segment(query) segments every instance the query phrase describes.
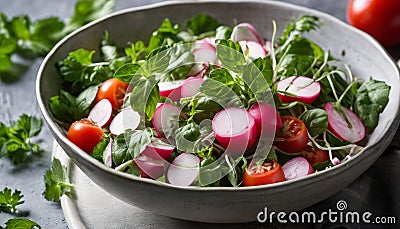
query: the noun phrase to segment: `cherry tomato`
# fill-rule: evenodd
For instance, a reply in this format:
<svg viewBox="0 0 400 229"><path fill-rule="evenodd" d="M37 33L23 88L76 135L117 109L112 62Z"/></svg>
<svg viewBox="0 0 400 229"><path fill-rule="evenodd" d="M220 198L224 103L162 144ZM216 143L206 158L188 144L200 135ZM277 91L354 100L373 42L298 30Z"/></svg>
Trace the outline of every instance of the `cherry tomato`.
<svg viewBox="0 0 400 229"><path fill-rule="evenodd" d="M307 159L307 160L311 165L315 165L317 163L324 162L328 160L329 160L329 156L328 151L317 149L319 148L314 148L308 145L303 150L301 153L303 157Z"/></svg>
<svg viewBox="0 0 400 229"><path fill-rule="evenodd" d="M385 46L389 47L391 46L400 45L400 0L351 0L348 2L347 13L348 22L352 25L370 34Z"/></svg>
<svg viewBox="0 0 400 229"><path fill-rule="evenodd" d="M102 83L97 93L96 98L96 103L103 99L105 99L109 100L112 105L113 109L119 109L123 102L124 97L127 89L129 85L125 83L116 78L112 78Z"/></svg>
<svg viewBox="0 0 400 229"><path fill-rule="evenodd" d="M246 186L253 186L269 184L285 181L285 178L283 170L279 164L275 161L268 161L263 163L261 167L257 168L251 168L253 169L246 168L243 177L243 185Z"/></svg>
<svg viewBox="0 0 400 229"><path fill-rule="evenodd" d="M102 129L98 126L94 124L89 120L87 119L82 119L84 120L77 121L72 124L69 129L67 134L67 138L76 145L84 151L89 154L93 151L94 147L98 144L103 137L103 133Z"/></svg>
<svg viewBox="0 0 400 229"><path fill-rule="evenodd" d="M305 125L303 121L295 117L291 116L281 116L281 119L283 126L277 133L276 138L278 138L274 143L278 148L288 153L294 153L299 152L305 148L307 144L308 138L308 133Z"/></svg>

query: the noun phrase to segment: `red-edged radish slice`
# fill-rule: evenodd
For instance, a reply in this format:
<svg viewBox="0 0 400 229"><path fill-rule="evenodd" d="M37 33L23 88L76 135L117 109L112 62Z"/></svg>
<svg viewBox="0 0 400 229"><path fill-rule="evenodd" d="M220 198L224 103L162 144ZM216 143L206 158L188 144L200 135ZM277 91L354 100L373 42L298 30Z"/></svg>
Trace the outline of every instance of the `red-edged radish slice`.
<svg viewBox="0 0 400 229"><path fill-rule="evenodd" d="M214 117L212 123L212 128L217 139L220 144L230 152L239 153L243 153L247 149L251 147L257 140L258 134L257 128L254 120L248 113L245 109L233 107L229 107L217 113Z"/></svg>
<svg viewBox="0 0 400 229"><path fill-rule="evenodd" d="M253 104L252 106L248 111L250 116L254 119L258 132L260 136L266 136L282 128L282 123L279 115L275 108L272 105L260 102Z"/></svg>
<svg viewBox="0 0 400 229"><path fill-rule="evenodd" d="M343 140L348 142L355 143L360 141L364 138L366 133L364 125L357 115L349 109L345 107L341 106L341 110L343 113L343 115L335 109L334 105L331 101L325 104L324 109L328 115L328 128L334 135Z"/></svg>
<svg viewBox="0 0 400 229"><path fill-rule="evenodd" d="M189 78L185 80L181 88L181 96L182 98L191 97L195 95L199 92L200 92L200 88L204 81L204 79L200 78L193 77L189 77Z"/></svg>
<svg viewBox="0 0 400 229"><path fill-rule="evenodd" d="M243 40L248 41L252 41L260 43L264 43L263 42L260 36L256 30L251 24L247 23L241 23L236 26L233 29L230 39L235 42Z"/></svg>
<svg viewBox="0 0 400 229"><path fill-rule="evenodd" d="M193 51L194 58L196 63L210 63L214 64L217 63L218 58L217 60L216 48L212 45L208 43L203 43L201 47Z"/></svg>
<svg viewBox="0 0 400 229"><path fill-rule="evenodd" d="M112 167L112 162L113 164L112 157L112 150L113 140L110 136L110 140L109 143L106 148L103 154L103 160L104 164L108 166L108 167Z"/></svg>
<svg viewBox="0 0 400 229"><path fill-rule="evenodd" d="M313 168L307 160L303 157L296 157L286 162L282 167L283 170L285 175L286 180L289 180L306 176L315 172Z"/></svg>
<svg viewBox="0 0 400 229"><path fill-rule="evenodd" d="M157 160L155 159L142 154L135 159L134 160L135 164L139 167L141 177L146 178L151 178L156 179L163 175L164 171L164 166L165 162L162 160Z"/></svg>
<svg viewBox="0 0 400 229"><path fill-rule="evenodd" d="M170 132L178 123L181 112L179 108L178 107L171 104L163 103L161 105L156 108L152 121L153 126L157 132L165 134L171 134Z"/></svg>
<svg viewBox="0 0 400 229"><path fill-rule="evenodd" d="M192 43L192 45L191 50L193 51L200 48L208 48L209 45L213 46L215 49L215 38L210 38L209 37L199 40L196 41Z"/></svg>
<svg viewBox="0 0 400 229"><path fill-rule="evenodd" d="M316 100L320 93L321 89L320 83L315 81L311 78L304 76L293 76L284 79L278 82L277 86L277 90L282 92L278 92L279 97L282 102L287 103L291 102L298 101L308 104L310 104ZM288 94L283 93L287 92Z"/></svg>
<svg viewBox="0 0 400 229"><path fill-rule="evenodd" d="M181 87L184 81L185 80L175 80L177 81L162 82L158 83L159 88L160 92L160 96L167 97L171 99L173 101L179 101L180 99Z"/></svg>
<svg viewBox="0 0 400 229"><path fill-rule="evenodd" d="M91 110L88 117L89 119L102 128L108 125L110 122L112 118L113 109L112 105L110 101L106 99L102 99L97 103L94 106Z"/></svg>
<svg viewBox="0 0 400 229"><path fill-rule="evenodd" d="M166 177L168 182L169 183L174 185L183 186L190 186L196 179L199 173L199 167L200 159L196 156L194 154L186 153L182 153L174 159L173 163L169 166Z"/></svg>
<svg viewBox="0 0 400 229"><path fill-rule="evenodd" d="M266 49L259 43L258 42L250 41L239 41L239 43L243 52L248 58L253 59L262 58L266 57L267 53Z"/></svg>
<svg viewBox="0 0 400 229"><path fill-rule="evenodd" d="M124 109L117 114L112 121L109 127L110 132L114 135L119 135L125 132L125 130L129 129L134 130L139 126L140 122L140 117L139 113L134 111L129 107L129 108Z"/></svg>
<svg viewBox="0 0 400 229"><path fill-rule="evenodd" d="M164 142L158 138L153 138L150 144L146 146L145 150L140 154L145 155L154 159L161 160L161 159L166 160L171 156L175 148L174 146Z"/></svg>

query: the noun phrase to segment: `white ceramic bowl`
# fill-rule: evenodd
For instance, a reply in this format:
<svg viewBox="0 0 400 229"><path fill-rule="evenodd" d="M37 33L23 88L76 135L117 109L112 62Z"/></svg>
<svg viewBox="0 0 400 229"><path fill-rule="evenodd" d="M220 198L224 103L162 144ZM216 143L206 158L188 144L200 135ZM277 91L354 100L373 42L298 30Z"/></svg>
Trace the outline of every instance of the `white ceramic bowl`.
<svg viewBox="0 0 400 229"><path fill-rule="evenodd" d="M249 1L245 2L231 1L181 2L160 3L159 4L124 10L89 24L71 34L56 45L43 62L37 77L37 98L44 117L57 141L73 161L99 186L113 195L135 206L163 215L182 219L205 222L240 222L255 221L258 212L267 207L271 211L285 211L298 210L316 203L332 195L347 186L371 166L387 147L394 135L399 123L399 91L400 87L399 70L396 65L379 44L369 36L351 27L332 16L310 9L280 2L260 1ZM115 171L100 163L71 143L66 137L64 129L55 122L47 104L50 97L58 94L60 80L54 64L66 57L70 51L82 48L97 50L104 31L108 30L117 45L123 46L129 41L148 38L152 31L157 28L162 20L167 17L172 21L180 23L199 13L206 13L231 26L234 19L240 22L246 21L252 23L264 37L270 37L272 30L271 20L276 20L280 32L290 20L304 14L310 14L318 16L324 24L321 29L308 35L314 41L350 65L355 75L367 78L371 76L384 81L391 86L389 105L380 116L379 125L371 136L365 150L351 160L332 169L308 176L303 178L265 186L232 188L226 187L207 188L189 187L177 187ZM342 50L347 54L341 57Z"/></svg>

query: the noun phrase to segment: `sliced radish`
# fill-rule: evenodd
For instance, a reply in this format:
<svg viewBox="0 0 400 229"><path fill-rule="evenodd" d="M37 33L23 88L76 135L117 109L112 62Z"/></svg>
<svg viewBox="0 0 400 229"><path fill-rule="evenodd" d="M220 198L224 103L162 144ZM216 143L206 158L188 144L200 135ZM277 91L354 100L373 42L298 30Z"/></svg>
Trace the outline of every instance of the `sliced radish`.
<svg viewBox="0 0 400 229"><path fill-rule="evenodd" d="M160 160L161 159L167 160L172 154L175 148L175 147L169 144L162 141L161 139L157 138L153 138L150 144L146 146L145 150L140 154L145 155L151 157L151 158Z"/></svg>
<svg viewBox="0 0 400 229"><path fill-rule="evenodd" d="M183 186L188 186L192 184L196 179L199 173L199 167L200 159L196 156L194 154L186 153L182 153L174 159L173 163L169 166L166 177L168 182L169 183L174 185Z"/></svg>
<svg viewBox="0 0 400 229"><path fill-rule="evenodd" d="M218 58L217 60L216 48L212 45L208 43L203 43L201 47L194 50L193 53L195 60L196 63L209 63L213 64L217 63Z"/></svg>
<svg viewBox="0 0 400 229"><path fill-rule="evenodd" d="M253 105L248 111L250 116L254 119L258 132L260 136L267 136L267 135L275 133L275 131L281 129L282 127L282 123L279 115L275 108L272 105L260 102L258 102Z"/></svg>
<svg viewBox="0 0 400 229"><path fill-rule="evenodd" d="M204 79L195 77L189 77L189 78L185 80L181 88L181 96L182 98L191 97L195 95L200 92L200 88L204 81Z"/></svg>
<svg viewBox="0 0 400 229"><path fill-rule="evenodd" d="M113 140L110 136L110 140L109 143L106 148L104 152L103 153L103 160L104 164L108 166L108 167L112 167L112 153L113 147L112 149L113 141Z"/></svg>
<svg viewBox="0 0 400 229"><path fill-rule="evenodd" d="M256 30L251 24L247 23L241 23L236 26L233 29L230 39L235 42L243 40L248 41L252 41L260 43L264 43L263 42L260 36Z"/></svg>
<svg viewBox="0 0 400 229"><path fill-rule="evenodd" d="M250 41L239 41L239 43L243 52L248 58L253 59L262 58L266 57L267 53L266 49L259 43L258 42Z"/></svg>
<svg viewBox="0 0 400 229"><path fill-rule="evenodd" d="M313 168L307 160L303 157L295 157L287 162L282 166L285 176L286 179L289 180L306 176L315 172Z"/></svg>
<svg viewBox="0 0 400 229"><path fill-rule="evenodd" d="M165 161L163 160L158 160L148 156L142 154L135 159L134 158L135 163L139 168L141 177L146 178L151 178L156 179L163 175L164 171L164 167Z"/></svg>
<svg viewBox="0 0 400 229"><path fill-rule="evenodd" d="M167 97L171 99L173 101L179 101L180 99L181 87L184 81L185 80L175 80L177 81L162 82L158 83L159 88L160 92L160 96Z"/></svg>
<svg viewBox="0 0 400 229"><path fill-rule="evenodd" d="M114 135L119 135L125 132L125 130L129 129L134 130L139 126L140 122L140 117L139 113L134 111L130 107L125 109L124 109L117 114L112 121L109 127L110 132Z"/></svg>
<svg viewBox="0 0 400 229"><path fill-rule="evenodd" d="M88 117L89 119L102 128L108 125L110 122L112 118L113 109L112 105L108 99L103 99L94 105L94 106L91 110Z"/></svg>
<svg viewBox="0 0 400 229"><path fill-rule="evenodd" d="M178 107L171 104L163 103L161 105L156 108L152 121L153 126L157 132L167 135L172 134L172 130L177 126L181 112L179 108Z"/></svg>
<svg viewBox="0 0 400 229"><path fill-rule="evenodd" d="M328 102L324 108L328 115L328 128L334 135L343 140L348 142L355 143L360 141L364 138L366 133L364 125L357 115L349 109L345 107L341 106L341 110L343 113L337 111L334 106L333 102Z"/></svg>
<svg viewBox="0 0 400 229"><path fill-rule="evenodd" d="M277 85L278 95L281 101L285 103L291 102L298 101L308 104L310 104L316 100L320 93L321 89L320 83L315 81L311 78L304 76L292 76L279 81Z"/></svg>
<svg viewBox="0 0 400 229"><path fill-rule="evenodd" d="M229 107L217 113L214 117L212 123L212 128L217 139L220 144L230 152L238 152L243 153L247 149L251 147L257 140L258 134L257 128L254 120L248 113L245 109L233 107Z"/></svg>

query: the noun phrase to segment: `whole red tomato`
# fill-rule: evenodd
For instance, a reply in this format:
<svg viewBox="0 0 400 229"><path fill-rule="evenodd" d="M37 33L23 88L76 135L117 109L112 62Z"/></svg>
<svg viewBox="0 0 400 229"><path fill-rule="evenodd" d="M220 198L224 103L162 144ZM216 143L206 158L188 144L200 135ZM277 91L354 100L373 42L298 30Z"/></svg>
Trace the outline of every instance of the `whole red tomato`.
<svg viewBox="0 0 400 229"><path fill-rule="evenodd" d="M385 46L388 47L398 45L400 44L400 0L351 0L348 2L347 13L348 22L352 25L370 34Z"/></svg>
<svg viewBox="0 0 400 229"><path fill-rule="evenodd" d="M85 119L74 122L69 129L67 134L67 138L81 149L86 152L86 153L91 154L94 148L100 141L103 137L103 133L102 129L98 126L94 124L89 120L88 119Z"/></svg>

